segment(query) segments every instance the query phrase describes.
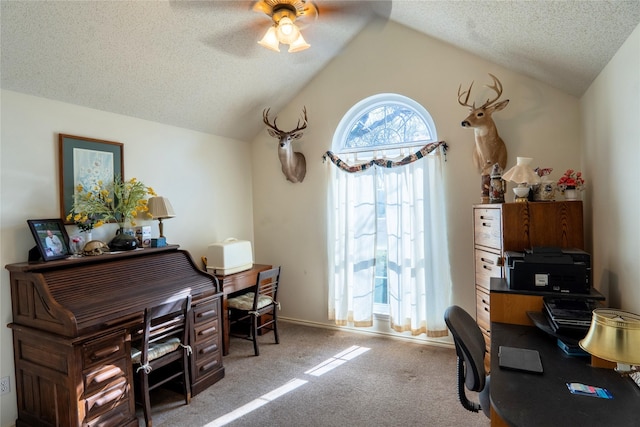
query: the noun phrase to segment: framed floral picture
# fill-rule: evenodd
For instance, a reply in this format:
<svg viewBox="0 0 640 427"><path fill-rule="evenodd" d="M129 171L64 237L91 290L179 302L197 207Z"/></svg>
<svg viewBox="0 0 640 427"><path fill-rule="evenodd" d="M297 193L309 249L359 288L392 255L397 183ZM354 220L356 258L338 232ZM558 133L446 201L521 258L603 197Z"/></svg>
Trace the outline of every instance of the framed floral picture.
<svg viewBox="0 0 640 427"><path fill-rule="evenodd" d="M69 238L62 219L29 219L27 222L34 238L38 250L42 259L47 261L69 257L71 253L69 249ZM30 253L30 261L35 260L31 252Z"/></svg>
<svg viewBox="0 0 640 427"><path fill-rule="evenodd" d="M112 182L116 176L124 177L123 143L69 135L59 134L59 171L61 219L68 224L74 223L66 219L72 208L77 186L81 185L85 189L94 188L100 182Z"/></svg>

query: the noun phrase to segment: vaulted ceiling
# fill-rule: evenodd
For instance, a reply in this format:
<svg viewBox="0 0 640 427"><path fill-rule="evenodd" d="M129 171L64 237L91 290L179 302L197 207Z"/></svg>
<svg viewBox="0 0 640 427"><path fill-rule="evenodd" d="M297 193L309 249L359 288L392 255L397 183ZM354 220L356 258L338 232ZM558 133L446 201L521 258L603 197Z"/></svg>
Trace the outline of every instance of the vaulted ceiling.
<svg viewBox="0 0 640 427"><path fill-rule="evenodd" d="M486 58L495 63L542 81L575 96L582 94L640 22L640 1L402 1L316 1L321 15L302 31L312 48L297 53L271 52L256 44L270 23L266 16L251 10L252 1L2 1L1 5L1 88L242 140L250 140L262 129L261 112L266 105L276 111L286 105L366 25L384 25L388 19Z"/></svg>

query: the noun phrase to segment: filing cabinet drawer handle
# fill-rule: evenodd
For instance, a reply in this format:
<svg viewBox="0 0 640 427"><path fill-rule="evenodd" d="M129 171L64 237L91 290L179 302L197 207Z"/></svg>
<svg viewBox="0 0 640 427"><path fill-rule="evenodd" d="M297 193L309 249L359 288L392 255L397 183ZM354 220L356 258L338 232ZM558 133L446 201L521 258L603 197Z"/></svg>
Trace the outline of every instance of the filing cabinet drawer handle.
<svg viewBox="0 0 640 427"><path fill-rule="evenodd" d="M112 354L116 353L120 350L120 346L118 345L114 345L114 346L96 351L92 354L91 359L94 360L100 359L108 356Z"/></svg>
<svg viewBox="0 0 640 427"><path fill-rule="evenodd" d="M493 265L496 263L493 260L482 257L481 256L481 261L487 264Z"/></svg>
<svg viewBox="0 0 640 427"><path fill-rule="evenodd" d="M492 227L492 224L488 222L482 222L482 226L485 227L490 227L488 228Z"/></svg>

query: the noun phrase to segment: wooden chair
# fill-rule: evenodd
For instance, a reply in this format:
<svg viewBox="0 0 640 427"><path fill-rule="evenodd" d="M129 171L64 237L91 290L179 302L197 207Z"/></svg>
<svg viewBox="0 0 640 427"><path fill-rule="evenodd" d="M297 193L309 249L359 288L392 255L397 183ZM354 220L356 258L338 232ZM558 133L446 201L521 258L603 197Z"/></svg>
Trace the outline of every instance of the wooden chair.
<svg viewBox="0 0 640 427"><path fill-rule="evenodd" d="M279 339L277 327L277 311L280 307L277 296L280 272L280 266L272 269L259 272L255 285L247 289L247 292L235 297L229 298L227 302L229 313L229 322L230 330L233 325L243 324L247 328L249 333L241 335L237 333L232 333L232 335L248 339L253 341L254 351L255 355L259 356L259 351L257 339L259 332L263 330L267 331L273 330L275 338L275 343L279 344Z"/></svg>
<svg viewBox="0 0 640 427"><path fill-rule="evenodd" d="M189 404L191 399L191 389L189 377L189 365L188 360L192 348L188 345L191 322L191 296L178 300L147 308L144 315L144 328L132 338L131 356L136 379L137 401L143 407L145 422L148 427L152 427L151 408L149 392L154 389L173 380L181 383L184 395L185 404Z"/></svg>

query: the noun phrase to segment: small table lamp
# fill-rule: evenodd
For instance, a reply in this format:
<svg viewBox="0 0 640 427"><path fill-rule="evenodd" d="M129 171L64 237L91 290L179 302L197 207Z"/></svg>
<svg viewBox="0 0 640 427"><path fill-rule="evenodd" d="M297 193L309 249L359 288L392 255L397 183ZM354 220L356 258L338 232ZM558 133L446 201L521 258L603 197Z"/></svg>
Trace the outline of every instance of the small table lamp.
<svg viewBox="0 0 640 427"><path fill-rule="evenodd" d="M615 309L594 309L591 324L586 336L579 343L580 347L592 355L602 359L618 363L616 371L624 375L628 375L638 371L637 367L640 363L640 316L635 314Z"/></svg>
<svg viewBox="0 0 640 427"><path fill-rule="evenodd" d="M162 239L166 238L163 234L163 225L162 220L165 219L175 217L175 214L171 204L167 198L157 196L159 197L151 197L148 201L147 205L149 210L149 214L155 219L159 219L159 237Z"/></svg>
<svg viewBox="0 0 640 427"><path fill-rule="evenodd" d="M517 164L502 175L502 179L518 184L513 190L515 194L515 202L525 202L527 201L530 188L530 184L540 183L540 178L536 172L529 166L533 158L521 157L517 157Z"/></svg>

